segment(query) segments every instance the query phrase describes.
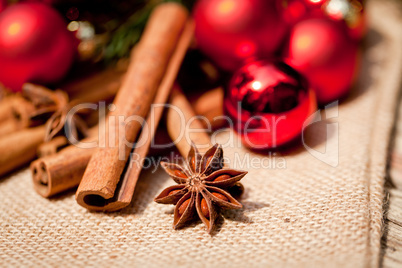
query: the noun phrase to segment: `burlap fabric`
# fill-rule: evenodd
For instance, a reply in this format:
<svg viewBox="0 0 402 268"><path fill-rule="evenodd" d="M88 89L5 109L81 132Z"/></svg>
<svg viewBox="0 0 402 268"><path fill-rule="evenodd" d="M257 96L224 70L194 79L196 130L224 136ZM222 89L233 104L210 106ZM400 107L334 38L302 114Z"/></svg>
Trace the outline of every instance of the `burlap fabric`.
<svg viewBox="0 0 402 268"><path fill-rule="evenodd" d="M350 98L339 105L338 116L336 106L324 112L328 118L309 128L305 136L307 145L312 149L323 153L327 144L339 144L336 150L327 147L328 154L339 159L338 165L334 167L315 157L302 146L270 156L251 153L243 148L225 148L225 154L230 158L232 167L242 168L238 165L246 158L260 160L266 158L262 165L249 163L249 167L242 166L250 172L243 180L246 191L242 200L244 210L226 212L224 221L213 235L209 236L200 222L178 231L172 229L173 207L154 203L153 198L164 188L173 183L160 169L156 173L144 172L138 184L132 205L121 212L112 214L92 213L77 205L72 192L50 200L40 197L33 189L29 172L25 170L0 180L0 266L108 266L185 267L252 267L311 266L328 267L335 266L350 267L377 266L379 262L382 219L383 185L386 165L386 158L402 70L401 29L400 10L393 1L373 1L368 3L368 15L370 22L370 29L366 43L360 81ZM226 142L231 132L218 134L218 141Z"/></svg>

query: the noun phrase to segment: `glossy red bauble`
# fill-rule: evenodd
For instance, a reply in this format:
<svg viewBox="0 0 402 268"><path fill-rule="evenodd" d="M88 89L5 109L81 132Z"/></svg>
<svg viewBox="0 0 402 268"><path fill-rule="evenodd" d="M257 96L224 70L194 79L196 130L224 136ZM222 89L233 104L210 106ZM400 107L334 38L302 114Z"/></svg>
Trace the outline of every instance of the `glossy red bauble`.
<svg viewBox="0 0 402 268"><path fill-rule="evenodd" d="M277 147L290 142L301 134L304 124L307 124L310 116L316 111L317 106L314 92L309 89L305 81L297 72L287 65L281 62L277 62L257 61L246 65L240 69L233 75L226 93L224 101L224 108L226 113L233 121L233 128L240 136L245 146L254 149L265 149Z"/></svg>
<svg viewBox="0 0 402 268"><path fill-rule="evenodd" d="M283 17L286 22L292 25L295 25L300 22L307 19L314 19L329 18L340 23L344 27L352 39L360 40L366 32L366 20L362 0L282 0L278 3L283 6Z"/></svg>
<svg viewBox="0 0 402 268"><path fill-rule="evenodd" d="M359 48L357 43L349 37L344 28L337 23L329 19L313 19L300 22L293 29L290 36L289 45L285 53L286 62L304 76L308 81L310 86L316 91L317 99L320 104L325 104L332 101L337 100L347 94L356 76L358 68Z"/></svg>
<svg viewBox="0 0 402 268"><path fill-rule="evenodd" d="M21 3L8 7L5 11L0 14L0 82L15 91L20 91L23 83L28 82L34 82L44 84L52 83L62 78L66 73L73 62L76 50L76 41L72 33L67 30L65 22L58 12L47 5L39 3Z"/></svg>
<svg viewBox="0 0 402 268"><path fill-rule="evenodd" d="M329 0L279 0L279 4L283 6L283 17L286 22L293 25L299 22L304 19L311 18L321 17L325 14L322 9L323 4Z"/></svg>
<svg viewBox="0 0 402 268"><path fill-rule="evenodd" d="M286 33L287 26L281 17L276 0L199 0L196 5L193 13L196 25L195 30L195 36L200 49L206 54L222 68L228 70L234 70L243 65L245 60L251 57L270 57L276 51L283 40Z"/></svg>

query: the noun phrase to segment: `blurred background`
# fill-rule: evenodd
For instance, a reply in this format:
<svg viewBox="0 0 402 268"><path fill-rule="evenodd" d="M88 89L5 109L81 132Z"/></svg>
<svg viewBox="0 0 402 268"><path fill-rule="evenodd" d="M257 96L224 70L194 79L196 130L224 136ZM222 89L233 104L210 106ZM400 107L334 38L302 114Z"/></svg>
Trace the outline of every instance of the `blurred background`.
<svg viewBox="0 0 402 268"><path fill-rule="evenodd" d="M244 145L253 150L293 147L300 137L303 123L318 109L334 102L353 100L355 83L363 64L364 38L370 30L366 14L366 2L362 0L176 0L188 8L195 22L195 37L182 65L177 81L191 102L196 113L204 116L211 122L213 129L224 127L227 123L212 119L224 114L233 120L235 130L243 139ZM14 134L24 129L50 124L50 129L42 139L48 141L64 136L62 114L74 104L85 102L113 101L130 60L130 53L140 38L150 13L155 6L169 0L24 0L0 0L0 138ZM392 210L391 218L386 218L387 228L383 240L384 266L395 267L402 264L402 197L397 185L389 180L388 191L393 193L394 208L387 206L387 211ZM257 115L270 120L284 114L289 118L278 131L275 140L248 132L243 126L249 119L254 129L266 128L252 117ZM85 111L76 118L72 127L79 138L87 137L89 128L97 125L98 120L97 113ZM402 178L400 164L402 152L397 143L390 172L397 178ZM27 164L36 157L37 145L22 162L0 170L1 176ZM168 138L162 122L160 130L156 143L164 143ZM63 138L58 138L56 150L66 147L69 143ZM402 1L391 1L399 8L398 13L402 12ZM396 139L402 139L401 131L397 130Z"/></svg>

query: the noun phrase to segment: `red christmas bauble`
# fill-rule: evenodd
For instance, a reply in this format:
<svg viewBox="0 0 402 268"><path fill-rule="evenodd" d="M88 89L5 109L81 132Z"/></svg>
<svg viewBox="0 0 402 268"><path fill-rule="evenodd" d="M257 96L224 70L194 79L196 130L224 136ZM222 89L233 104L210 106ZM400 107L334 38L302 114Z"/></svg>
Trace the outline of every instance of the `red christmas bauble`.
<svg viewBox="0 0 402 268"><path fill-rule="evenodd" d="M200 49L222 68L228 70L234 70L243 65L245 60L253 56L260 57L269 57L277 50L283 39L286 33L287 25L281 18L276 1L277 0L199 0L194 9L194 18L196 23L195 32L195 36Z"/></svg>
<svg viewBox="0 0 402 268"><path fill-rule="evenodd" d="M328 0L283 0L279 2L283 7L283 16L285 21L292 25L297 23L304 19L309 18L322 17L324 14L321 9L322 5Z"/></svg>
<svg viewBox="0 0 402 268"><path fill-rule="evenodd" d="M224 108L226 113L233 121L233 128L240 136L245 146L254 149L264 149L273 148L285 144L299 136L303 130L303 125L308 123L309 118L316 110L317 106L314 91L309 89L304 79L293 69L284 63L280 62L257 61L248 64L237 71L233 76L227 89L224 101Z"/></svg>
<svg viewBox="0 0 402 268"><path fill-rule="evenodd" d="M303 20L316 18L329 18L340 23L344 26L351 37L357 40L360 40L366 32L366 21L363 6L363 0L282 0L281 4L283 7L283 17L286 22L292 25L296 24Z"/></svg>
<svg viewBox="0 0 402 268"><path fill-rule="evenodd" d="M320 104L324 104L338 99L346 95L352 84L357 73L359 60L359 48L358 43L350 39L343 27L334 21L327 19L313 19L300 22L293 29L291 33L288 48L285 52L285 61L291 66L305 76L312 88L316 91L317 99Z"/></svg>
<svg viewBox="0 0 402 268"><path fill-rule="evenodd" d="M56 82L64 76L73 62L76 50L76 41L72 33L67 30L66 24L57 11L47 5L39 3L20 3L9 7L5 11L0 14L0 82L15 91L20 91L23 83L30 82L45 84Z"/></svg>

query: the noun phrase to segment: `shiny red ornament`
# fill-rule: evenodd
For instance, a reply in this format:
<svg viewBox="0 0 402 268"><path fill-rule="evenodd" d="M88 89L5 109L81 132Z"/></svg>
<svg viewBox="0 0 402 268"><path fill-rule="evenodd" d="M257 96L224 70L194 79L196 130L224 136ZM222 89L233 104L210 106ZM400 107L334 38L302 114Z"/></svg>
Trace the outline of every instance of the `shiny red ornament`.
<svg viewBox="0 0 402 268"><path fill-rule="evenodd" d="M322 8L323 3L327 2L327 0L282 0L278 3L283 6L283 16L285 21L290 24L293 25L299 22L304 19L322 17L324 14Z"/></svg>
<svg viewBox="0 0 402 268"><path fill-rule="evenodd" d="M287 29L287 24L282 20L276 0L199 0L196 5L193 13L196 25L195 30L195 36L200 49L222 68L233 71L242 66L247 59L251 57L270 57L276 51L283 40Z"/></svg>
<svg viewBox="0 0 402 268"><path fill-rule="evenodd" d="M342 24L347 30L347 31L352 38L359 40L363 37L366 31L366 20L362 0L281 0L280 4L283 6L283 17L285 21L291 25L295 25L300 22L307 19L314 19L329 18Z"/></svg>
<svg viewBox="0 0 402 268"><path fill-rule="evenodd" d="M359 48L358 43L351 39L346 32L344 28L337 23L329 19L315 19L303 21L295 25L291 33L288 48L285 52L285 61L304 76L316 93L318 102L324 104L337 100L347 94L357 74L359 59Z"/></svg>
<svg viewBox="0 0 402 268"><path fill-rule="evenodd" d="M304 79L294 70L284 63L280 62L257 61L248 64L237 71L233 76L225 95L224 104L225 113L233 120L233 128L240 136L244 145L253 149L265 149L277 147L285 144L295 139L302 133L303 125L308 123L311 115L316 111L317 107L314 91L309 89Z"/></svg>
<svg viewBox="0 0 402 268"><path fill-rule="evenodd" d="M23 83L28 82L32 82L44 84L53 83L61 79L66 73L70 67L74 59L76 51L76 40L72 33L67 30L65 22L58 12L47 5L39 3L20 3L9 7L5 11L0 14L0 82L14 91L20 91Z"/></svg>

